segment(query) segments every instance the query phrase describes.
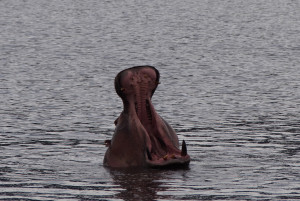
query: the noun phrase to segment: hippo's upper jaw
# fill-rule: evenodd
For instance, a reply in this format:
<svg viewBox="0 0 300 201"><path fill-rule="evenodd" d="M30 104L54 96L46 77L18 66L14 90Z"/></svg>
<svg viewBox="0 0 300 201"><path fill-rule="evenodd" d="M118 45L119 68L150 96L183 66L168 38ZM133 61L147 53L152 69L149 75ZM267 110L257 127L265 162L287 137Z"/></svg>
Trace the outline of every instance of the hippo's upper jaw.
<svg viewBox="0 0 300 201"><path fill-rule="evenodd" d="M119 167L142 166L158 167L187 166L190 161L190 157L187 153L186 145L184 140L182 144L182 150L179 149L179 145L178 138L175 132L165 120L157 114L152 104L151 99L152 96L159 83L159 74L158 70L150 66L138 66L121 71L115 78L115 88L117 93L122 99L124 107L123 111L120 116L115 122L116 128L113 138L105 155L104 164L111 167Z"/></svg>

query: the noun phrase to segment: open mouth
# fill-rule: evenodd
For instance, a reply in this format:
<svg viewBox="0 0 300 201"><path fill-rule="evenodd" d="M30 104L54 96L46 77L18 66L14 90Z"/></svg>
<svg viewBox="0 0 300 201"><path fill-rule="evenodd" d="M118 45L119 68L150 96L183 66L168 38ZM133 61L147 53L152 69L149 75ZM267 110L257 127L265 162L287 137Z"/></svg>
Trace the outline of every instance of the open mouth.
<svg viewBox="0 0 300 201"><path fill-rule="evenodd" d="M145 133L146 137L145 156L147 165L153 167L162 167L178 165L188 165L190 160L187 150L185 141L182 142L181 151L179 148L179 144L177 135L170 125L157 114L151 101L152 96L159 83L159 73L155 68L146 66L148 67L134 67L121 72L116 78L115 83L116 90L118 94L122 99L124 104L124 112L127 112L140 121L140 123L146 131Z"/></svg>

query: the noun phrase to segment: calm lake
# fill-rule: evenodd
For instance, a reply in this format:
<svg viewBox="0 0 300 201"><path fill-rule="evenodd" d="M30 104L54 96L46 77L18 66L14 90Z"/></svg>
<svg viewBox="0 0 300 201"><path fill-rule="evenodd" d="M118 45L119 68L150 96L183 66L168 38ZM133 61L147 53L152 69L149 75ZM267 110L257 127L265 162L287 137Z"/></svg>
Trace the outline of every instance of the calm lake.
<svg viewBox="0 0 300 201"><path fill-rule="evenodd" d="M139 0L0 0L0 200L223 200L300 200L300 1L296 0L221 0L153 0L149 1ZM156 111L175 129L181 141L185 140L192 160L188 169L176 170L135 169L125 170L111 170L104 167L102 162L106 148L103 141L111 138L115 128L114 121L122 111L123 105L114 88L114 78L121 70L138 65L153 65L161 72L161 82L152 99Z"/></svg>

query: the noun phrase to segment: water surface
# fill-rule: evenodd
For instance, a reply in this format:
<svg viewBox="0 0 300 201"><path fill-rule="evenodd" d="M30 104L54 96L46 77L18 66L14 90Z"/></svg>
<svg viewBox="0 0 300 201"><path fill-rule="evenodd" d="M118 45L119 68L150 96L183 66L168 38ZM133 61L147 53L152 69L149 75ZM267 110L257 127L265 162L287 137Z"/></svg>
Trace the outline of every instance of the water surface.
<svg viewBox="0 0 300 201"><path fill-rule="evenodd" d="M300 58L300 26L299 1L291 0L259 1L242 1L236 0L214 1L169 0L163 1L127 1L57 0L50 1L40 0L1 0L0 5L0 119L0 200L293 200L300 199ZM114 130L114 121L122 110L122 101L115 93L113 84L115 75L125 68L145 64L154 66L161 72L161 83L153 97L153 103L158 113L170 123L178 134L180 141L185 140L192 160L189 169L179 170L137 170L117 171L104 168L102 162L106 148L103 144L104 140L111 138Z"/></svg>

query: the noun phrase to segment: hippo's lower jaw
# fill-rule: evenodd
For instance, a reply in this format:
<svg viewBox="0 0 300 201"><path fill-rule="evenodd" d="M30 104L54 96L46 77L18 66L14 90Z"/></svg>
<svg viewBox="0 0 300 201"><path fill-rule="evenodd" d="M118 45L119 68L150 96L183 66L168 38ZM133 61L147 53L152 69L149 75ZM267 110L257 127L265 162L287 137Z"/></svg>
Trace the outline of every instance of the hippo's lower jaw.
<svg viewBox="0 0 300 201"><path fill-rule="evenodd" d="M183 168L188 167L190 160L191 159L184 159L186 160L178 159L170 159L172 160L163 161L159 160L159 161L152 162L154 161L147 161L147 167L152 168Z"/></svg>
<svg viewBox="0 0 300 201"><path fill-rule="evenodd" d="M115 132L104 158L104 164L111 167L130 167L135 166L158 167L188 166L191 157L187 154L187 150L185 142L182 143L182 150L179 149L179 144L177 135L170 125L161 117L156 112L151 102L151 98L159 82L159 73L154 67L148 66L140 66L136 67L130 68L120 72L115 79L115 86L117 94L122 98L124 107L123 111L119 117L115 122L116 126Z"/></svg>
<svg viewBox="0 0 300 201"><path fill-rule="evenodd" d="M187 150L186 145L184 139L182 143L182 148L181 153L180 155L176 154L168 154L161 158L154 160L153 159L153 158L147 149L147 157L146 162L148 167L155 168L166 168L171 167L171 168L175 167L178 168L182 167L186 167L189 165L190 159L189 155L187 155Z"/></svg>

